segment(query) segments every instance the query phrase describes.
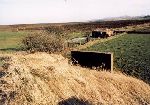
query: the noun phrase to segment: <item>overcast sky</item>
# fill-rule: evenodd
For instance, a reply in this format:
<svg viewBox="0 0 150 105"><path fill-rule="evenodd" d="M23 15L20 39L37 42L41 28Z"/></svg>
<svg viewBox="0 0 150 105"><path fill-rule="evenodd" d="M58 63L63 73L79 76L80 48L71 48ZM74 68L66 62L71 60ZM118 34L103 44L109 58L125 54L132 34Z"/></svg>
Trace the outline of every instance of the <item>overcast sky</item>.
<svg viewBox="0 0 150 105"><path fill-rule="evenodd" d="M0 24L22 24L27 23L25 24L34 23L44 23L73 22L85 21L95 19L100 19L109 17L128 16L129 16L150 15L150 0L0 0Z"/></svg>

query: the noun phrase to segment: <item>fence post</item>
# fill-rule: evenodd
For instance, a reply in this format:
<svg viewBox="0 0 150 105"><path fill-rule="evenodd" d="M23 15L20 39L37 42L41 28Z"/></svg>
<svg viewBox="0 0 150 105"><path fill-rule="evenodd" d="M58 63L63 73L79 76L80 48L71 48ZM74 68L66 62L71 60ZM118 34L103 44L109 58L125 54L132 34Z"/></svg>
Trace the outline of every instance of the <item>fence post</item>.
<svg viewBox="0 0 150 105"><path fill-rule="evenodd" d="M113 53L111 53L111 73L113 73Z"/></svg>

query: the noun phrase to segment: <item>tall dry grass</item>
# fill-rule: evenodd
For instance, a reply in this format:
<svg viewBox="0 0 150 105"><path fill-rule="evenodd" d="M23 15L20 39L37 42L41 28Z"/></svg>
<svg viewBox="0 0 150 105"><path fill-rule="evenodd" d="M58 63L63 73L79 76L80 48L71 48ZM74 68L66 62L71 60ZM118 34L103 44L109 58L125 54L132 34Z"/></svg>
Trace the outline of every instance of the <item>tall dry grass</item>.
<svg viewBox="0 0 150 105"><path fill-rule="evenodd" d="M3 95L0 94L0 102L3 102L3 105L7 104L8 105L65 105L72 105L74 102L74 105L89 105L146 105L150 104L150 86L142 81L131 77L126 76L122 74L114 73L114 74L107 72L100 72L83 68L77 66L73 66L68 64L68 59L66 59L60 55L52 54L41 53L29 54L24 54L20 53L15 55L8 54L4 54L0 55L0 57L9 57L10 61L4 62L9 64L7 68L0 72L4 72L7 74L3 76L2 75L1 80L5 81L5 83L1 85L1 91L0 91Z"/></svg>

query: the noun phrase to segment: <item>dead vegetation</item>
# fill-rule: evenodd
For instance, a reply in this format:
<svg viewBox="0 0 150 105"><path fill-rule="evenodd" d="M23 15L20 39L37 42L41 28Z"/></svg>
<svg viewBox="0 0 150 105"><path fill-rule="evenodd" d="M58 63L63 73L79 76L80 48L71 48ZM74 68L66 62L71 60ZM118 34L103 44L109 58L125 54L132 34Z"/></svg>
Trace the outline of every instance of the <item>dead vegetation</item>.
<svg viewBox="0 0 150 105"><path fill-rule="evenodd" d="M56 52L61 52L63 50L63 46L64 42L62 37L60 36L55 35L57 34L49 34L45 32L42 32L38 33L33 33L25 37L22 42L23 43L23 47L24 49L29 51L32 52L38 52L36 51L45 52L53 53Z"/></svg>
<svg viewBox="0 0 150 105"><path fill-rule="evenodd" d="M68 60L60 55L52 54L41 53L29 54L18 53L20 54L1 54L0 57L3 58L10 58L4 62L8 64L6 68L1 68L4 69L0 71L1 75L0 80L1 84L0 89L0 101L1 105L72 105L72 103L77 103L73 105L111 105L109 104L118 105L142 105L146 105L150 104L150 86L142 81L131 77L126 76L122 74L117 74L119 73L112 74L108 72L100 72L92 70L85 69L77 66L72 66L68 64ZM4 60L6 59L1 59Z"/></svg>

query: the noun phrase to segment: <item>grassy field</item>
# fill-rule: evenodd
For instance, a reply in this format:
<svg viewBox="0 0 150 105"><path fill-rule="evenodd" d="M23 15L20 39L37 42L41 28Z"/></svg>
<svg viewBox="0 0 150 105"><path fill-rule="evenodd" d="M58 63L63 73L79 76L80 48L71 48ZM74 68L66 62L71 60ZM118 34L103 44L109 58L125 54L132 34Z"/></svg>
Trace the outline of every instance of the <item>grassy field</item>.
<svg viewBox="0 0 150 105"><path fill-rule="evenodd" d="M108 41L100 42L97 44L95 44L90 47L85 49L86 50L94 51L107 52L114 52L114 57L115 67L120 68L122 71L123 72L132 76L134 76L144 80L147 82L150 82L150 59L150 35L135 34L125 35L121 36L118 38L112 39ZM22 38L28 33L26 32L10 32L2 31L4 32L0 32L0 51L11 52L18 50L21 48L21 44ZM78 36L79 36L83 33L74 34L76 35L72 34L68 37L70 38L75 35ZM2 65L2 62L0 62L0 65Z"/></svg>
<svg viewBox="0 0 150 105"><path fill-rule="evenodd" d="M10 31L0 31L0 51L5 51L6 53L6 51L10 52L18 50L21 48L22 44L21 42L22 40L25 36L26 35L33 32L27 31L29 32L25 31L14 32ZM82 37L84 34L84 32L71 32L67 34L63 34L65 35L64 37L66 40L71 39L77 37ZM41 31L34 31L34 33L38 33ZM50 32L49 34L51 34Z"/></svg>
<svg viewBox="0 0 150 105"><path fill-rule="evenodd" d="M79 37L84 37L82 36L87 35L83 32L79 31L80 32L72 32L68 33L65 37L67 39L71 39Z"/></svg>
<svg viewBox="0 0 150 105"><path fill-rule="evenodd" d="M22 39L26 34L26 32L10 32L2 31L4 32L0 32L0 50L5 51L11 51L20 49Z"/></svg>
<svg viewBox="0 0 150 105"><path fill-rule="evenodd" d="M96 51L105 52L114 52L114 58L115 65L117 68L121 68L122 72L123 72L132 76L138 77L139 78L145 80L145 81L150 83L150 35L146 34L145 35L141 34L127 34L118 38L110 40L110 41L105 42L96 44L84 50Z"/></svg>

